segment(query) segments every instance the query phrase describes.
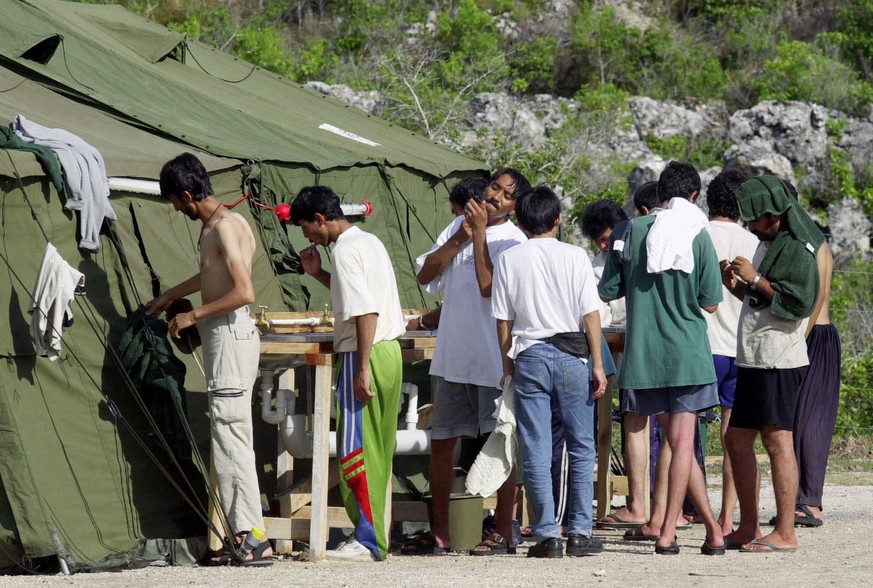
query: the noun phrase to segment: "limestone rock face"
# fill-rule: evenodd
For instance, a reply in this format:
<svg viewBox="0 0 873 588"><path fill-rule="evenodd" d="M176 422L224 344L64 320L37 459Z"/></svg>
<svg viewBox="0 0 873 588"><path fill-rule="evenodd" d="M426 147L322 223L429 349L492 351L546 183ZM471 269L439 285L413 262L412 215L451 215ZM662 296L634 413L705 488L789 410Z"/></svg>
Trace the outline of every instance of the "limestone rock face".
<svg viewBox="0 0 873 588"><path fill-rule="evenodd" d="M475 95L455 113L465 122L459 133L437 138L454 149L473 150L496 166L506 163L500 160L508 150L517 160L540 148L573 117L581 117L567 142L569 152L586 159L585 178L592 190L615 182L615 164L632 168L627 178L626 211L633 216L632 194L642 183L656 179L667 162L647 145L646 138L668 139L682 135L692 147L704 141L725 145L722 166L700 171L702 188L698 204L706 212L705 193L710 180L723 169L739 168L749 175L772 174L798 186L820 190L830 184L831 150L844 151L855 177L873 176L873 116L857 119L815 104L786 101L764 101L748 109L729 113L723 103L685 104L636 96L629 100L625 121L606 125L589 122L578 101L549 95L522 97L498 91ZM856 254L869 255L871 224L856 201L847 198L827 208L827 220L833 233L832 248L838 260L847 260ZM376 116L385 102L378 92L355 92L347 86L310 82L306 86ZM555 0L555 5L566 8L566 0ZM614 5L630 5L634 2L619 0ZM572 198L566 197L567 208L572 208ZM563 186L572 194L573 186ZM535 183L542 178L529 178Z"/></svg>

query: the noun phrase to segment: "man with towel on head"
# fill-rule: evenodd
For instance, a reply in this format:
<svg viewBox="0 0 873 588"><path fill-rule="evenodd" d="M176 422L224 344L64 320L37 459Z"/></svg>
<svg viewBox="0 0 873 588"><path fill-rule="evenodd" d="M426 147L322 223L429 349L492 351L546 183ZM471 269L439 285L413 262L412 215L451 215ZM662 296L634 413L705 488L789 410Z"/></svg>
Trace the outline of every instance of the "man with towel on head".
<svg viewBox="0 0 873 588"><path fill-rule="evenodd" d="M738 373L734 407L725 440L733 467L741 518L739 528L725 539L729 547L751 552L794 551L798 547L794 527L794 511L798 482L798 471L793 448L793 426L800 385L809 365L803 322L815 309L819 291L819 277L815 254L823 239L822 234L779 178L764 175L743 183L736 193L741 218L761 241L752 260L739 256L724 264L722 277L726 287L744 301L740 315L736 364ZM753 444L759 432L770 460L777 508L776 526L769 535L762 537L759 523L757 478L759 474Z"/></svg>

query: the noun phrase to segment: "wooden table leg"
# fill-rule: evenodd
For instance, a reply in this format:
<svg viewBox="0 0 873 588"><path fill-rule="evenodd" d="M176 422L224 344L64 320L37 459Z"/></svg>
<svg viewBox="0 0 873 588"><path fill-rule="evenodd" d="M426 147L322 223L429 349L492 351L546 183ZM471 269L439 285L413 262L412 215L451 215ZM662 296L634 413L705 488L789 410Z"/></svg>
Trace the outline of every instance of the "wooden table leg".
<svg viewBox="0 0 873 588"><path fill-rule="evenodd" d="M612 385L614 377L610 377L607 387L608 393L604 394L597 402L597 412L598 432L596 441L597 455L597 479L595 489L595 498L597 502L597 513L596 518L604 518L610 511L612 496L612 484L610 463L612 440Z"/></svg>
<svg viewBox="0 0 873 588"><path fill-rule="evenodd" d="M315 562L324 560L328 536L327 513L329 445L330 419L330 407L332 400L333 356L325 354L317 356L319 363L315 367L313 438L311 523L310 530L310 560Z"/></svg>

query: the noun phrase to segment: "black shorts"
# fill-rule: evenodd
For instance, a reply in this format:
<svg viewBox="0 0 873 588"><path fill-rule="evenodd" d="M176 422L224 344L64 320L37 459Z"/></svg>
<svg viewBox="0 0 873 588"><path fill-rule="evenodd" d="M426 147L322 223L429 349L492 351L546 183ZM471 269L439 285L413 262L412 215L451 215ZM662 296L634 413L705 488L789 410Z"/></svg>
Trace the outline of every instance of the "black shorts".
<svg viewBox="0 0 873 588"><path fill-rule="evenodd" d="M739 367L734 404L729 423L731 427L759 430L768 425L784 430L792 431L799 394L800 384L809 367L803 367L788 369L758 369Z"/></svg>

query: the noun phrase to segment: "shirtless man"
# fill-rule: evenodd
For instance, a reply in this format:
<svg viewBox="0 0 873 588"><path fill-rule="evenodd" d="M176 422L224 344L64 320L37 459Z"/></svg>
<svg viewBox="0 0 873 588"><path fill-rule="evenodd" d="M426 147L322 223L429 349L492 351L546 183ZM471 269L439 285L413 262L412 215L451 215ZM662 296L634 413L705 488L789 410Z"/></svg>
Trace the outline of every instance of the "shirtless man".
<svg viewBox="0 0 873 588"><path fill-rule="evenodd" d="M158 316L175 301L200 291L203 305L175 316L169 323L169 334L177 339L183 329L196 325L204 347L204 366L209 397L212 455L222 509L237 540L241 541L251 529L264 527L252 440L251 394L258 372L259 336L246 306L255 300L251 269L256 243L249 225L241 215L229 211L214 195L208 175L201 162L191 154L183 153L165 164L160 173L160 193L174 204L174 209L202 223L200 239L200 272L168 290L147 304L146 314ZM270 565L272 552L269 541L264 541L246 557L245 565ZM229 553L223 553L208 561L207 565L225 565L233 561Z"/></svg>
<svg viewBox="0 0 873 588"><path fill-rule="evenodd" d="M805 331L807 350L810 363L809 369L801 384L794 423L794 447L799 473L799 483L794 524L806 527L817 527L822 525L821 511L824 480L831 441L835 426L839 401L841 369L841 343L839 335L829 316L831 282L833 270L833 257L826 241L818 249L816 257L820 283L818 301Z"/></svg>

